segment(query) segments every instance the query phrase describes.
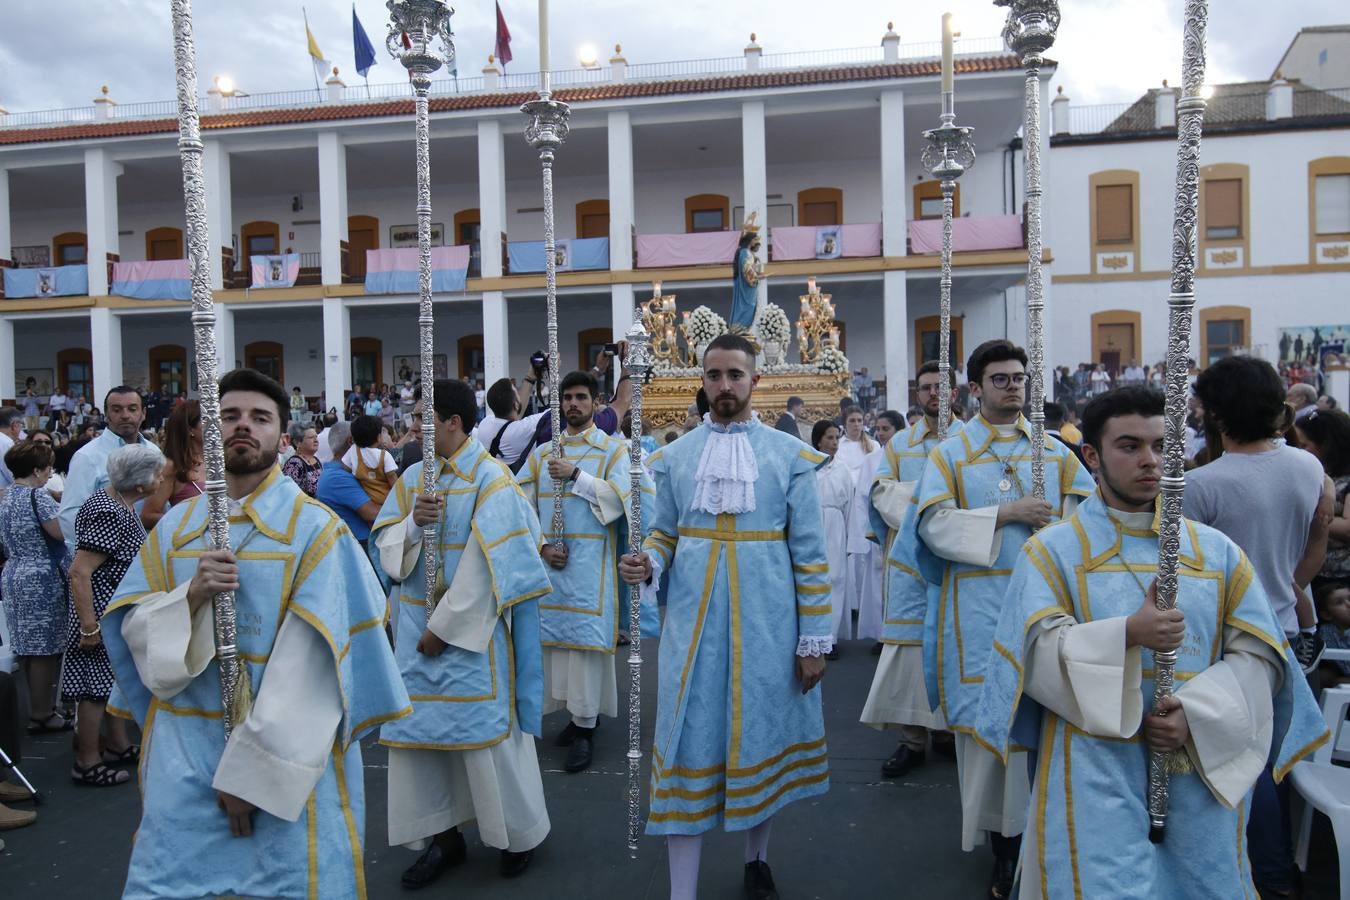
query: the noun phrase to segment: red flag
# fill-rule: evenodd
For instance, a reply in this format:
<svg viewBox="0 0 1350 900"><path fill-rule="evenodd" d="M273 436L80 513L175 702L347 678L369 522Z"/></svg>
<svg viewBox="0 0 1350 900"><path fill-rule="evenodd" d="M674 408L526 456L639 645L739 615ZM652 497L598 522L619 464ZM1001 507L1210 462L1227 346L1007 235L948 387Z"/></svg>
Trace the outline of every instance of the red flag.
<svg viewBox="0 0 1350 900"><path fill-rule="evenodd" d="M511 36L498 2L496 6L496 41L495 50L496 58L504 66L513 59L510 47Z"/></svg>

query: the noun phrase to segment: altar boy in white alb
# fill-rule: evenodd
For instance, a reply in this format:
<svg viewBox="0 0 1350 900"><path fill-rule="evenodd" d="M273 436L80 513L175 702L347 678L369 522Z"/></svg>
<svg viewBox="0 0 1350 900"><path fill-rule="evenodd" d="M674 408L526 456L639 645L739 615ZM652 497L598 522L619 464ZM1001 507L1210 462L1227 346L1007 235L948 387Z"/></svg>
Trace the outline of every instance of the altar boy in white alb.
<svg viewBox="0 0 1350 900"><path fill-rule="evenodd" d="M570 747L564 767L567 772L583 772L590 764L598 715L617 716L618 710L614 652L618 637L620 596L617 563L620 552L621 528L631 487L627 443L598 429L593 420L598 390L596 379L589 373L574 371L564 377L559 388L561 411L566 421L561 458L553 458L551 444L538 446L518 475L521 487L536 509L543 534L540 555L548 567L553 592L540 600L544 679L544 713L566 708L572 718L555 743ZM562 544L555 546L552 528L555 478L564 483Z"/></svg>

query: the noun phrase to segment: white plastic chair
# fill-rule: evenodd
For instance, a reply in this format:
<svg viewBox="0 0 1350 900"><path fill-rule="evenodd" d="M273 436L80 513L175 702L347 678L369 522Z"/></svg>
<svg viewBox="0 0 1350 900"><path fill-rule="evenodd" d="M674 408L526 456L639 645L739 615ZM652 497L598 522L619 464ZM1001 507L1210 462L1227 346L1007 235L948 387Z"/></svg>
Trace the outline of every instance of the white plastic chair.
<svg viewBox="0 0 1350 900"><path fill-rule="evenodd" d="M1318 749L1311 759L1297 762L1290 773L1293 786L1302 800L1295 846L1295 860L1300 870L1306 871L1314 808L1325 814L1331 821L1338 851L1342 898L1350 898L1350 768L1333 765L1333 756L1350 703L1350 685L1324 689L1322 696L1323 713L1332 737ZM1329 650L1325 651L1324 660L1350 661L1350 651Z"/></svg>

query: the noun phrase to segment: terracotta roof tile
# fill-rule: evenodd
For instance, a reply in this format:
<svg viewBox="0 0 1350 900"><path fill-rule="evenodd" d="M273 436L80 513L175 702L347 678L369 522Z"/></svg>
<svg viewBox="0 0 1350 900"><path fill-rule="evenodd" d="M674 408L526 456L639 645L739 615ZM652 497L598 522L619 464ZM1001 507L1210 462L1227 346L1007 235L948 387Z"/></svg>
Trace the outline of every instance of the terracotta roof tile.
<svg viewBox="0 0 1350 900"><path fill-rule="evenodd" d="M938 60L867 64L782 71L767 71L655 81L637 81L563 88L553 92L556 99L570 103L853 82L938 76L941 72ZM305 107L251 110L201 116L203 131L362 118L412 115L414 102L411 98L365 103L328 103ZM177 118L122 120L12 130L0 129L0 145L170 133L177 131ZM517 91L431 97L429 105L431 113L518 107L538 95L533 91ZM1012 53L956 59L956 73L981 73L1021 69L1019 58Z"/></svg>

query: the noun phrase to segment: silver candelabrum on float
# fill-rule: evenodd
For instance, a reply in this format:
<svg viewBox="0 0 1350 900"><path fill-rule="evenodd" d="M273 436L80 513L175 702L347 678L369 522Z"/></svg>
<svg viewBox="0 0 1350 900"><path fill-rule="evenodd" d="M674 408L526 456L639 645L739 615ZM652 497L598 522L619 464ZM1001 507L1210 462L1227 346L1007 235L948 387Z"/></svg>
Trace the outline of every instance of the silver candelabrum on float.
<svg viewBox="0 0 1350 900"><path fill-rule="evenodd" d="M221 240L222 235L209 236L198 105L198 88L191 0L170 0L174 46L179 134L178 146L182 170L186 220L186 241L191 281L192 322L201 418L209 547L219 550L230 550L223 440L220 416L214 306L209 274L209 240ZM226 739L246 715L250 699L248 671L238 656L235 593L223 591L212 599L214 638Z"/></svg>
<svg viewBox="0 0 1350 900"><path fill-rule="evenodd" d="M1044 329L1044 293L1042 263L1042 222L1040 73L1044 54L1054 43L1061 16L1057 0L994 0L994 5L1010 7L1003 34L1006 44L1021 56L1025 73L1023 138L1028 268L1026 291L1028 374L1028 401L1032 431L1032 494L1038 498L1045 499L1045 465L1044 406L1045 388Z"/></svg>
<svg viewBox="0 0 1350 900"><path fill-rule="evenodd" d="M431 214L428 98L432 73L443 66L452 67L455 54L449 19L454 10L441 0L387 0L390 22L386 45L389 53L407 69L414 92L416 125L417 223L419 259L419 331L423 458L422 493L435 495L438 472L436 460L434 399L435 385L434 358L434 324L431 264ZM423 549L426 617L430 618L436 603L436 583L439 558L438 522L433 521L424 526Z"/></svg>
<svg viewBox="0 0 1350 900"><path fill-rule="evenodd" d="M1159 532L1159 557L1155 604L1162 610L1173 609L1176 604L1183 496L1189 364L1198 236L1199 166L1202 128L1206 102L1202 95L1205 73L1206 0L1186 0L1183 29L1183 96L1177 106L1178 134L1174 214L1165 391L1165 432ZM1169 796L1169 765L1172 754L1152 752L1149 758L1148 809L1150 822L1150 840L1158 844L1164 838ZM1176 651L1154 652L1154 706L1173 693Z"/></svg>
<svg viewBox="0 0 1350 900"><path fill-rule="evenodd" d="M569 130L570 109L567 104L553 99L549 87L549 74L546 68L540 73L541 89L539 98L523 104L520 110L531 119L525 130L525 139L539 155L542 171L547 339L550 411L552 431L551 455L555 458L562 458L562 429L559 388L561 375L558 345L558 325L556 291L556 254L553 173L555 153L565 140ZM553 482L553 511L552 520L553 546L560 549L564 546L563 481L555 478ZM546 20L541 15L541 27L546 28ZM547 42L545 33L540 41Z"/></svg>
<svg viewBox="0 0 1350 900"><path fill-rule="evenodd" d="M943 232L940 285L939 367L941 387L939 391L938 440L946 439L951 419L951 350L950 345L954 196L957 179L974 164L976 154L972 138L973 128L955 125L954 92L944 90L941 97L942 107L939 127L923 132L928 144L922 152L921 163L939 183L943 200Z"/></svg>
<svg viewBox="0 0 1350 900"><path fill-rule="evenodd" d="M642 552L644 533L641 504L643 468L641 444L643 391L646 378L653 365L651 337L642 325L642 310L637 309L634 316L634 323L626 335L627 347L625 365L631 388L629 467L630 482L629 539L629 552L635 555ZM630 674L628 719L627 840L630 855L636 859L640 832L641 764L641 645L641 586L632 584L629 588L629 624L630 646L628 661Z"/></svg>

